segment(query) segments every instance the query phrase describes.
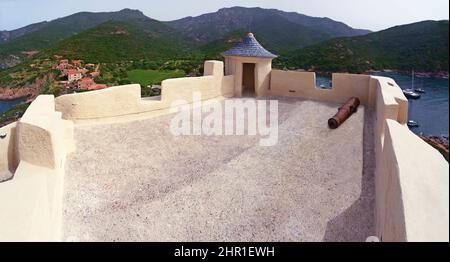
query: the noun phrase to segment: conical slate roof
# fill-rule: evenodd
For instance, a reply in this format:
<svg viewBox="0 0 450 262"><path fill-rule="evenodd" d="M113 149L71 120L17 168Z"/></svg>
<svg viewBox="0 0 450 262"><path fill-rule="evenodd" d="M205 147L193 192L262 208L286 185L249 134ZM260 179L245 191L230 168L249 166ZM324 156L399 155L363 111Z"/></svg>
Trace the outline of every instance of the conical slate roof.
<svg viewBox="0 0 450 262"><path fill-rule="evenodd" d="M234 56L255 57L272 58L276 58L277 56L268 51L263 47L261 46L252 33L249 33L244 39L241 43L239 43L234 47L222 53L223 56Z"/></svg>

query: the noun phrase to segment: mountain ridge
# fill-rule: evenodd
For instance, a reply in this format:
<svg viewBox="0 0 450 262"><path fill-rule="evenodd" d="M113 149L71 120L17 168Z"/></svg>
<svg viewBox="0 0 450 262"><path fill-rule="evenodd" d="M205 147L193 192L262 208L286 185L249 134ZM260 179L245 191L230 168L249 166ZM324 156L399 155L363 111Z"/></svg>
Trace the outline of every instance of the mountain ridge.
<svg viewBox="0 0 450 262"><path fill-rule="evenodd" d="M448 38L448 21L424 21L407 25L401 25L377 32L368 33L364 30L354 29L342 23L326 18L311 17L293 12L286 12L274 9L231 7L194 17L186 17L178 20L162 22L148 17L138 10L126 9L116 12L105 12L99 13L81 12L45 23L29 29L34 31L16 38L5 44L0 44L0 63L12 58L11 65L21 62L21 58L34 52L19 53L23 51L31 51L36 50L41 52L37 57L64 55L70 58L92 60L92 62L119 62L123 60L148 59L170 59L176 57L203 59L221 59L220 53L242 40L247 32L252 31L262 46L281 57L274 61L274 66L316 69L324 71L337 71L362 72L366 70L383 68L404 69L409 66L421 68L425 71L448 70ZM120 35L121 30L129 34L130 41L126 41L127 35ZM352 35L334 38L338 34ZM318 30L307 24L312 22Z"/></svg>
<svg viewBox="0 0 450 262"><path fill-rule="evenodd" d="M286 12L275 9L265 9L257 7L250 8L242 7L221 8L216 12L207 13L195 17L191 16L171 21L163 22L170 26L186 33L197 39L204 44L224 38L229 33L239 30L245 30L264 35L264 28L261 24L268 26L273 29L277 24L284 24L278 27L279 31L283 30L285 35L290 33L292 39L284 38L291 42L295 42L294 38L304 38L296 44L280 44L274 47L280 46L282 50L293 49L312 44L338 36L346 36L363 34L370 32L366 30L354 29L341 22L334 21L328 18L316 18L293 12ZM269 38L265 41L271 44ZM277 35L272 34L273 37L277 37Z"/></svg>
<svg viewBox="0 0 450 262"><path fill-rule="evenodd" d="M274 9L233 7L231 8L223 8L214 13L210 13L195 17L188 17L177 20L162 23L176 29L180 34L185 33L189 35L201 44L207 44L213 40L223 39L227 41L226 37L231 33L237 31L248 31L252 28L260 37L262 42L266 43L270 49L283 52L323 41L335 37L330 32L331 28L344 28L343 31L348 30L343 34L354 34L361 31L356 31L344 24L330 19L322 18L316 18L291 12L289 13ZM2 31L0 35L3 40L0 44L0 68L6 68L19 63L25 59L28 53L47 49L59 42L95 27L110 20L123 21L136 18L151 19L138 10L128 9L123 9L116 12L80 12L67 16L31 25L11 31ZM209 23L205 26L211 26L212 30L206 30L205 34L214 36L212 40L206 37L207 41L203 41L199 35L204 28L199 28L197 32L190 32L178 26L180 20L191 19L195 21L200 17L209 17L214 16L214 24ZM228 24L222 24L222 15L229 16ZM315 23L319 29L314 29ZM205 24L200 21L200 25Z"/></svg>
<svg viewBox="0 0 450 262"><path fill-rule="evenodd" d="M98 13L92 12L79 12L71 15L46 22L39 29L20 36L4 43L0 44L0 68L2 68L1 63L1 59L6 60L12 57L16 59L19 63L24 57L21 52L28 51L41 51L52 46L58 42L89 29L93 28L102 23L111 20L116 20L120 21L132 18L147 18L141 11L129 9L124 9L117 12L102 12Z"/></svg>
<svg viewBox="0 0 450 262"><path fill-rule="evenodd" d="M188 50L196 47L195 41L160 22L156 20L148 18L135 18L124 21L110 20L62 41L51 48L42 52L41 57L50 57L54 55L59 55L71 59L79 59L95 63L109 63L123 61L146 59L161 59L173 56L181 56L186 55Z"/></svg>
<svg viewBox="0 0 450 262"><path fill-rule="evenodd" d="M410 70L421 70L425 72L435 72L444 71L448 72L449 20L441 20L437 21L429 20L409 24L396 26L377 32L362 36L339 38L334 39L293 51L286 56L286 64L290 66L306 68L324 71L336 71L363 72L367 70L389 69Z"/></svg>
<svg viewBox="0 0 450 262"><path fill-rule="evenodd" d="M34 23L17 29L8 31L9 30L4 30L0 31L0 44L5 43L9 41L24 35L35 31L38 30L44 26L49 22L46 21L41 21L43 22Z"/></svg>

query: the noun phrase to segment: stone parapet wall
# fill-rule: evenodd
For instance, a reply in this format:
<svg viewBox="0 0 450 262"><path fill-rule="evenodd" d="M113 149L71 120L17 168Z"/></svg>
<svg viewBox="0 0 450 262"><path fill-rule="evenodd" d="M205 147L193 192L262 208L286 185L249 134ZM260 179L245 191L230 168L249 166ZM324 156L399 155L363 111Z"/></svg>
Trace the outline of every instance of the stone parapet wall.
<svg viewBox="0 0 450 262"><path fill-rule="evenodd" d="M59 241L61 237L62 203L65 157L75 149L73 133L73 122L62 119L60 112L56 112L54 97L50 95L41 95L34 100L20 120L1 129L0 134L4 132L8 135L1 142L1 152L0 170L14 172L14 176L9 180L0 184L0 204L1 208L0 217L0 241Z"/></svg>
<svg viewBox="0 0 450 262"><path fill-rule="evenodd" d="M324 89L316 86L316 77L314 72L298 72L294 71L272 70L271 75L270 94L282 96L297 97L321 101L338 102L345 102L349 97L354 96L359 98L362 104L368 104L369 96L369 82L371 77L367 75L340 74L333 74L332 79L332 89Z"/></svg>
<svg viewBox="0 0 450 262"><path fill-rule="evenodd" d="M449 241L449 164L440 153L407 128L408 103L401 90L392 79L381 77L372 77L371 84L375 89L376 99L373 110L376 118L375 129L376 175L375 179L376 189L376 225L377 235L384 241Z"/></svg>
<svg viewBox="0 0 450 262"><path fill-rule="evenodd" d="M199 92L203 100L224 96L230 96L232 85L233 76L224 77L224 73L223 62L217 61L205 61L205 76L199 77L188 77L164 80L162 83L162 90L160 100L151 99L147 100L141 98L140 86L136 84L112 87L106 89L84 93L64 95L56 98L56 110L62 113L63 118L76 121L79 120L109 118L143 113L166 109L170 107L172 102L179 100L192 101L194 92Z"/></svg>
<svg viewBox="0 0 450 262"><path fill-rule="evenodd" d="M408 114L408 102L401 89L391 78L363 75L341 74L332 74L332 89L324 89L316 87L316 80L315 73L273 70L271 74L271 81L270 94L275 95L341 103L354 96L359 98L362 104L368 108L375 116L374 131L374 140L376 160L375 182L376 202L376 231L378 237L383 241L449 241L449 164L440 153L417 136L407 128Z"/></svg>

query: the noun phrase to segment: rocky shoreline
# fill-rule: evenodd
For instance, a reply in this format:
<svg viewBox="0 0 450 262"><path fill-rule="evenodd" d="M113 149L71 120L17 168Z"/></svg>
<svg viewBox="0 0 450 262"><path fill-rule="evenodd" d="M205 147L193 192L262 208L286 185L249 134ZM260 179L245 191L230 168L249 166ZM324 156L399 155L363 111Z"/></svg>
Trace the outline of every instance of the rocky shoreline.
<svg viewBox="0 0 450 262"><path fill-rule="evenodd" d="M44 86L49 80L53 78L52 73L41 78L36 79L33 84L29 84L23 87L12 88L8 87L0 87L0 101L8 101L20 99L26 99L26 103L33 101L39 94L40 96L42 89L43 91Z"/></svg>
<svg viewBox="0 0 450 262"><path fill-rule="evenodd" d="M0 95L0 101L11 101L23 99L27 98L31 96L31 94L26 94L28 95L20 96L16 96L4 95L6 96Z"/></svg>
<svg viewBox="0 0 450 262"><path fill-rule="evenodd" d="M10 101L15 100L28 98L33 96L36 95L36 88L26 87L24 88L0 88L0 101Z"/></svg>

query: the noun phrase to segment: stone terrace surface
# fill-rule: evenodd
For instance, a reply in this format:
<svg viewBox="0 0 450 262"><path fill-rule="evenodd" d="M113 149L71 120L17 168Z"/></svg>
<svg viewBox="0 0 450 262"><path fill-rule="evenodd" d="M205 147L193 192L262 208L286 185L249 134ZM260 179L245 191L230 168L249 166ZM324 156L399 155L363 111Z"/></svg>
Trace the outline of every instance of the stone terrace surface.
<svg viewBox="0 0 450 262"><path fill-rule="evenodd" d="M175 137L170 133L169 126L173 114L134 122L101 125L79 126L75 130L77 151L69 156L66 174L64 198L63 240L90 241L363 241L374 233L374 195L372 138L370 121L363 107L337 130L328 130L327 121L336 112L338 105L284 98L279 99L279 143L271 147L260 147L258 136L183 136Z"/></svg>

